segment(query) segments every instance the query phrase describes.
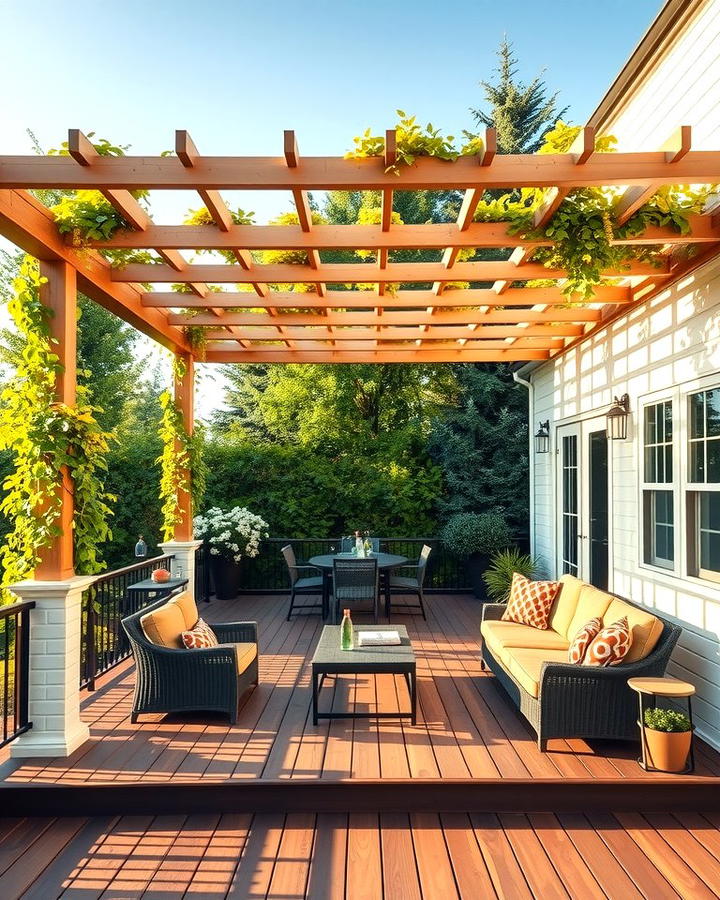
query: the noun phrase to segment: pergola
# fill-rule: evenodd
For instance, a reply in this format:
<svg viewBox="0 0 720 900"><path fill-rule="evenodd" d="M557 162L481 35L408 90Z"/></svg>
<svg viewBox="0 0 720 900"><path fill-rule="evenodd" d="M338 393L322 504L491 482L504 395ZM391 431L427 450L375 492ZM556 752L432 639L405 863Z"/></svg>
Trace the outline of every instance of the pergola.
<svg viewBox="0 0 720 900"><path fill-rule="evenodd" d="M300 157L294 131L285 131L283 154L275 157L203 157L186 131L177 131L174 156L101 156L83 132L70 129L67 156L0 156L0 233L40 260L45 302L54 310L53 329L65 374L57 387L60 399L72 405L75 394L75 306L77 289L185 359L187 373L176 383L176 397L189 433L192 429L193 351L184 329L188 324L204 329L208 338L202 360L212 363L333 362L506 362L548 359L631 305L651 296L684 270L701 263L720 249L720 223L711 215L694 215L688 235L657 226L618 242L664 247L661 264L635 260L629 267L602 273L614 282L598 288L590 303L570 303L560 287L566 273L532 261L533 250L549 243L508 237L506 223L477 223L472 218L486 189L545 188L547 197L535 214L535 226L546 225L572 190L589 186L614 186L622 189L616 220L624 222L664 185L720 183L720 152L692 151L690 127L682 127L660 151L633 153L595 153L595 129L586 126L568 154L497 155L495 131L486 131L483 153L449 162L428 157L389 173L396 159L396 132L387 131L384 158ZM29 192L35 189L94 189L100 191L131 227L80 249L60 235L51 212ZM383 203L379 225L313 224L308 191L380 191ZM221 194L223 190L271 190L292 195L299 225L236 225ZM391 219L396 191L463 191L463 200L457 222L438 224L395 224ZM199 195L214 225L156 225L131 192L142 191L184 190ZM38 577L64 578L72 573L71 500L65 500L64 538L46 558ZM98 252L104 248L153 249L163 262L112 267ZM253 250L300 250L308 256L305 264L257 264ZM186 261L180 250L231 250L237 264L197 264ZM375 262L342 264L323 262L322 251L372 249ZM457 254L465 248L508 248L508 260L460 262ZM390 253L408 248L443 251L438 262L393 262ZM190 497L183 497L185 516L175 538L185 542L192 537ZM186 292L147 290L141 284L184 284ZM310 292L280 291L270 287L279 283L315 286ZM447 290L448 283L460 281L492 285L485 288ZM695 254L674 255L676 245L703 244ZM533 279L553 280L554 286L524 287ZM210 290L223 284L249 286L250 290ZM337 288L371 282L374 291ZM431 289L409 289L413 285L432 284Z"/></svg>

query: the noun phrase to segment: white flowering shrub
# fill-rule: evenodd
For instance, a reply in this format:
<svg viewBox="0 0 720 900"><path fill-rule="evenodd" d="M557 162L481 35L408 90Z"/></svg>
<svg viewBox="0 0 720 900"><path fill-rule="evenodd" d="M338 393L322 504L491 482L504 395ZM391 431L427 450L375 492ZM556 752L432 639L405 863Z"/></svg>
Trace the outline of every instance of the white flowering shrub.
<svg viewBox="0 0 720 900"><path fill-rule="evenodd" d="M207 542L210 554L214 556L229 556L239 563L243 557L256 557L259 552L260 541L269 536L268 523L244 507L235 507L229 510L213 507L203 515L199 515L194 518L194 529L196 537Z"/></svg>

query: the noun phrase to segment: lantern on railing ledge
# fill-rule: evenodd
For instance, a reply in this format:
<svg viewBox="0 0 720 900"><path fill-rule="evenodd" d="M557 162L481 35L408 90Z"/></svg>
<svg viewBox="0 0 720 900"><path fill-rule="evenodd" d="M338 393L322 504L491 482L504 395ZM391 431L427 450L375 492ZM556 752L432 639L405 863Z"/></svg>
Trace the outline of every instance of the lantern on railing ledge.
<svg viewBox="0 0 720 900"><path fill-rule="evenodd" d="M615 397L612 405L606 414L607 428L607 436L609 440L626 440L627 436L627 430L630 407L630 396L626 393L619 398Z"/></svg>
<svg viewBox="0 0 720 900"><path fill-rule="evenodd" d="M535 441L535 451L539 454L544 454L549 452L550 442L550 423L548 419L544 422L540 422L538 430L534 437Z"/></svg>
<svg viewBox="0 0 720 900"><path fill-rule="evenodd" d="M136 558L141 559L147 557L148 548L146 542L141 534L135 546L134 554Z"/></svg>

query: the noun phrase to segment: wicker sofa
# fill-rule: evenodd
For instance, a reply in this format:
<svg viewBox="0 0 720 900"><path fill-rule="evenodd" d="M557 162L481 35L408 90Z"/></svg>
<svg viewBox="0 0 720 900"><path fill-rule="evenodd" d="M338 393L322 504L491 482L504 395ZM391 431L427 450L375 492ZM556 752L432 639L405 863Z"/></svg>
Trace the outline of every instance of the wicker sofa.
<svg viewBox="0 0 720 900"><path fill-rule="evenodd" d="M198 610L192 597L187 591L168 599L163 599L122 620L123 627L128 637L136 665L136 681L131 718L134 723L140 713L162 713L196 711L215 711L227 714L231 724L236 724L239 699L246 690L258 682L257 624L253 622L229 623L213 623L212 628L221 644L214 648L188 650L182 646L181 631L191 629L198 621Z"/></svg>
<svg viewBox="0 0 720 900"><path fill-rule="evenodd" d="M629 602L597 589L570 575L561 577L562 586L551 611L549 627L546 631L515 623L500 621L505 608L505 604L486 604L483 608L481 628L481 665L490 669L536 732L540 750L545 751L548 738L637 739L637 697L627 686L627 679L635 676L662 677L681 631L679 627ZM633 643L625 661L615 666L597 667L569 664L567 651L572 639L588 620L596 616L607 625L626 615L633 634Z"/></svg>

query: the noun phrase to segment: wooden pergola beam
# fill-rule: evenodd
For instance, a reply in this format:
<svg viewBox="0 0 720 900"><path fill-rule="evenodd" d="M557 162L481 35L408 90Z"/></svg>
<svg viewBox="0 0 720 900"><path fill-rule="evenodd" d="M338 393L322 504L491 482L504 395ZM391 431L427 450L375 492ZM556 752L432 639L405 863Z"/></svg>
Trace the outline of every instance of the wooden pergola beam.
<svg viewBox="0 0 720 900"><path fill-rule="evenodd" d="M367 264L322 264L317 270L303 264L271 264L258 266L251 272L239 270L236 266L217 264L190 264L185 272L179 273L167 266L136 263L112 270L113 281L137 283L147 282L164 283L182 281L198 281L216 283L252 283L260 277L264 283L303 283L321 281L329 284L366 282L370 280L391 283L449 281L493 281L497 279L523 280L542 279L562 279L566 277L564 270L549 269L538 263L527 263L516 265L509 261L459 263L450 271L439 263L389 263L385 269L380 270ZM625 268L608 269L603 272L604 277L646 276L667 273L667 264L659 268L649 262L634 261Z"/></svg>
<svg viewBox="0 0 720 900"><path fill-rule="evenodd" d="M278 349L217 350L211 344L206 351L205 361L209 363L375 363L506 362L548 359L551 351L544 349L496 349L484 350L457 348L446 348L441 350L423 349L401 353L395 351L370 350L350 351L329 350L319 351L294 351Z"/></svg>
<svg viewBox="0 0 720 900"><path fill-rule="evenodd" d="M60 156L0 155L0 188L36 189L175 190L382 190L392 186L396 190L452 190L535 187L556 187L563 189L586 187L690 183L711 184L717 182L720 165L720 151L691 151L672 162L668 162L667 151L594 154L582 165L577 165L576 154L497 155L491 166L478 166L476 157L462 157L452 164L432 158L421 158L412 166L403 166L397 175L385 174L384 159L344 159L336 157L307 157L295 168L277 166L277 157L207 157L199 171L178 165L176 159L152 156L100 157L90 166L78 166L74 159Z"/></svg>
<svg viewBox="0 0 720 900"><path fill-rule="evenodd" d="M567 305L568 297L557 287L537 288L511 288L500 297L491 289L461 289L448 291L441 297L435 297L430 290L403 290L391 295L385 295L384 308L423 309L431 302L439 309L447 307L508 306L531 306L537 303L548 305ZM267 299L274 308L349 308L364 309L375 308L378 299L373 293L365 291L346 291L330 290L324 298L311 293L302 295L292 292L272 292ZM201 309L206 308L206 302L190 295L173 292L150 291L142 294L142 302L145 307ZM259 305L257 299L246 292L230 291L212 294L212 304L225 308L254 308ZM606 304L626 304L632 302L633 296L629 286L597 286L592 302Z"/></svg>
<svg viewBox="0 0 720 900"><path fill-rule="evenodd" d="M285 335L299 341L325 340L350 341L354 340L405 341L420 339L448 340L489 338L503 340L509 337L576 337L584 333L582 325L569 323L522 325L480 325L474 331L465 326L431 326L425 331L420 331L418 326L365 328L360 327L331 329L326 326L293 326L286 328ZM252 341L277 339L277 334L271 328L246 326L240 332L244 340ZM228 334L221 329L208 329L205 337L209 340L229 340Z"/></svg>
<svg viewBox="0 0 720 900"><path fill-rule="evenodd" d="M111 266L91 250L78 251L68 246L58 232L51 212L30 194L22 191L0 190L0 231L6 238L31 255L41 260L61 260L72 266L77 272L78 289L105 308L169 349L189 349L185 338L180 329L169 324L167 314L159 309L149 309L143 306L140 292L133 286L111 281Z"/></svg>
<svg viewBox="0 0 720 900"><path fill-rule="evenodd" d="M266 325L298 325L319 326L330 324L337 326L362 326L371 327L389 325L413 326L420 324L434 325L449 324L504 324L568 322L577 323L599 321L601 314L600 309L584 308L558 309L554 308L546 311L490 309L486 313L469 310L459 311L445 310L436 314L420 311L384 312L380 315L370 312L335 312L329 315L327 321L314 313L282 313L274 317L261 313L228 313L222 324L241 326ZM175 313L169 315L169 321L174 324L191 324L199 326L217 326L217 321L208 313L201 313L191 318Z"/></svg>

